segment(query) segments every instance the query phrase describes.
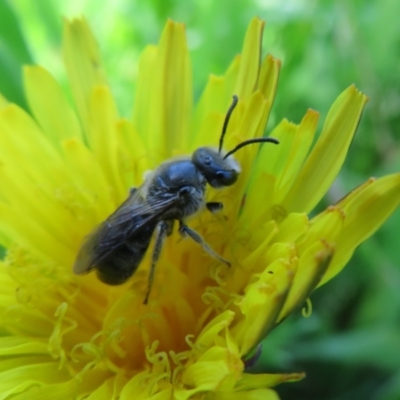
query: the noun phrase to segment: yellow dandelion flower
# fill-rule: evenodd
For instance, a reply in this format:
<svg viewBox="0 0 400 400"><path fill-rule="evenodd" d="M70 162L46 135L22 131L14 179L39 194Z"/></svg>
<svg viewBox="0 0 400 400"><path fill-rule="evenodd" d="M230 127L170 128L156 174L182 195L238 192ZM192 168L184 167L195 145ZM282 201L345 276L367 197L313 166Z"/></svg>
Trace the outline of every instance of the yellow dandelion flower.
<svg viewBox="0 0 400 400"><path fill-rule="evenodd" d="M319 114L310 109L298 125L283 120L271 133L280 145L249 145L234 154L242 170L236 183L220 191L207 188L207 201L224 203L224 208L218 215L202 212L188 222L220 256L232 263L230 268L207 254L191 239L182 240L175 230L165 241L148 304L143 304L152 251L148 251L137 272L122 286L108 286L92 274L74 276L72 268L83 238L122 203L130 189L142 184L144 173L169 158L189 154L202 145L217 146L225 115L234 93L240 98L228 125L224 147L229 150L245 140L263 136L276 89L280 63L271 56L260 58L263 22L255 18L248 28L241 55L235 58L223 77L211 76L197 105L193 108L190 60L183 25L168 21L158 46L148 46L141 57L133 116L124 119L119 114L103 71L97 45L84 19L65 22L64 57L75 106L71 106L56 81L41 67L31 66L24 69L25 88L32 115L0 98L0 241L8 253L1 263L0 322L0 399L181 399L277 399L273 385L302 378L301 373L251 375L246 372L244 361L266 335L309 297L310 293L338 273L348 261L356 247L381 225L400 203L400 174L369 180L333 206L310 220L307 216L328 189L342 165L367 98L352 86L343 92L333 104L318 140L313 144Z"/></svg>

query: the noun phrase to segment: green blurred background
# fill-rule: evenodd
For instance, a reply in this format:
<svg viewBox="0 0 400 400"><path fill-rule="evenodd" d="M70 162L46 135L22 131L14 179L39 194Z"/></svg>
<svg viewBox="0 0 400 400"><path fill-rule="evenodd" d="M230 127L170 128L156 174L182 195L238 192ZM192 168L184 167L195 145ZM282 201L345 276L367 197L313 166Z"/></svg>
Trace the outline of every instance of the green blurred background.
<svg viewBox="0 0 400 400"><path fill-rule="evenodd" d="M156 43L166 20L170 18L186 24L194 71L195 96L198 97L210 71L220 75L239 51L248 22L256 15L267 21L264 38L264 54L270 52L283 62L277 96L268 130L284 117L298 123L308 107L320 111L323 120L330 106L339 93L353 82L371 98L367 107L343 169L321 208L333 202L369 177L400 171L400 0L345 1L267 0L228 1L194 0L116 0L100 3L95 0L68 0L12 1L0 0L0 91L7 97L25 107L21 78L21 64L35 62L47 67L67 87L62 63L61 46L62 16L86 15L100 44L107 71L121 110L127 114L131 108L138 57L146 43ZM255 368L259 371L305 371L308 377L300 382L278 386L277 390L283 400L296 399L359 400L400 400L400 270L399 239L400 215L399 209L378 233L358 249L352 260L342 273L312 296L313 312L311 317L304 319L299 311L273 332L264 343L262 356Z"/></svg>

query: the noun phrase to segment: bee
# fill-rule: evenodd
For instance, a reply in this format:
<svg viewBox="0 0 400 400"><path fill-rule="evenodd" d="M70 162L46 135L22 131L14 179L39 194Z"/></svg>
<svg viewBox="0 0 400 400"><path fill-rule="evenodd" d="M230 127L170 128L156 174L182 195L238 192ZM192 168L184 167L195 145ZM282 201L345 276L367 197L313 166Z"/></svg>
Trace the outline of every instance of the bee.
<svg viewBox="0 0 400 400"><path fill-rule="evenodd" d="M238 97L233 95L233 100L227 112L220 137L218 150L208 147L202 147L195 150L191 158L174 159L163 162L157 169L148 176L140 187L132 189L127 200L90 234L86 238L78 253L73 269L76 274L83 274L95 269L100 280L108 285L117 285L125 283L135 272L140 264L149 246L151 239L155 234L155 240L151 258L151 263L144 303L148 302L154 278L156 264L159 259L164 240L172 233L174 221L179 221L179 233L190 238L200 245L209 255L230 266L229 262L216 253L202 238L196 231L187 226L185 220L205 206L210 212L214 213L224 208L221 202L205 202L205 193L207 184L215 188L231 186L237 181L240 170L239 163L231 156L239 149L250 144L268 142L278 144L278 140L271 138L257 138L243 141L230 151L225 153L222 149L224 138L231 115L238 102Z"/></svg>

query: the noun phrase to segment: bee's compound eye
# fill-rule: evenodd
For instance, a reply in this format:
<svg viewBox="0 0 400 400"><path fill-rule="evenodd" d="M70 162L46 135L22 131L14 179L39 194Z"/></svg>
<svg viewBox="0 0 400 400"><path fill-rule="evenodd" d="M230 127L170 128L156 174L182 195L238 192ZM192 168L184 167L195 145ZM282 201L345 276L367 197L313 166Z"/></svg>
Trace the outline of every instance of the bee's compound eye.
<svg viewBox="0 0 400 400"><path fill-rule="evenodd" d="M216 178L220 185L227 186L229 186L236 182L238 175L237 171L231 170L229 171L219 171L215 174Z"/></svg>

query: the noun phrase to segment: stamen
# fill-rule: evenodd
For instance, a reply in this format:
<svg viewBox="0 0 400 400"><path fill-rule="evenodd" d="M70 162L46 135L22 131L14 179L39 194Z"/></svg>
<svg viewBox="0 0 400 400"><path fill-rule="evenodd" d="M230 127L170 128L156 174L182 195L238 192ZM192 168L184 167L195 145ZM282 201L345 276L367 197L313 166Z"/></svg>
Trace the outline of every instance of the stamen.
<svg viewBox="0 0 400 400"><path fill-rule="evenodd" d="M67 333L77 328L78 325L77 322L69 318L65 318L68 307L67 303L62 303L56 310L55 316L58 317L51 335L48 342L48 348L49 352L55 359L59 358L60 361L59 366L59 370L65 365L66 359L66 355L65 351L62 346L62 337ZM64 321L68 322L69 326L63 329L62 326Z"/></svg>
<svg viewBox="0 0 400 400"><path fill-rule="evenodd" d="M312 303L310 299L311 298L307 298L305 306L302 309L302 313L303 317L308 318L311 316L312 312Z"/></svg>

